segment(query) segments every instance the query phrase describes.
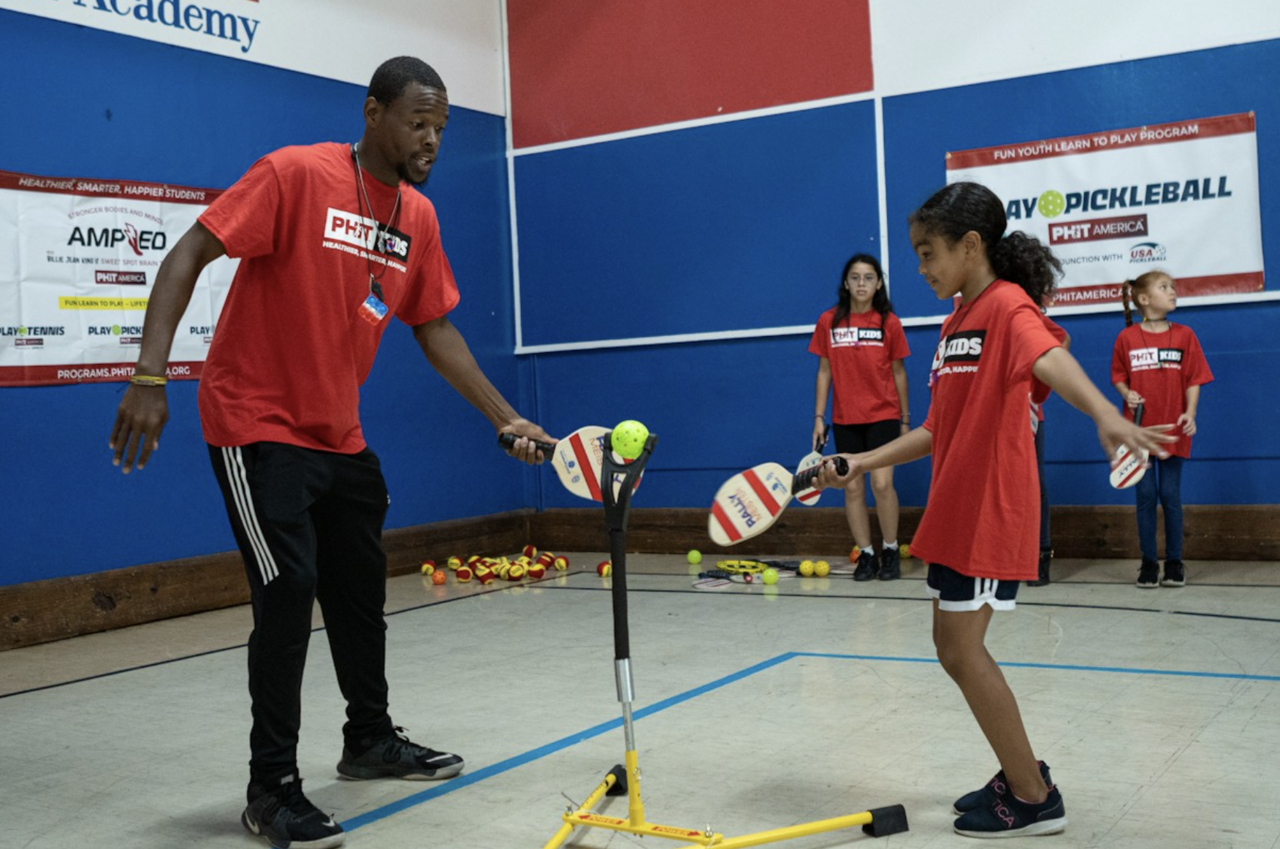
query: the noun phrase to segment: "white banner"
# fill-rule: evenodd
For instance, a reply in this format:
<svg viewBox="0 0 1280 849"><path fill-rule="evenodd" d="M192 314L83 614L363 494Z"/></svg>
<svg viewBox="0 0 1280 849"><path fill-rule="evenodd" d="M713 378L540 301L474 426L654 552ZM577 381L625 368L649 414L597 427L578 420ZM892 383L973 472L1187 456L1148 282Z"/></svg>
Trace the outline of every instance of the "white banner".
<svg viewBox="0 0 1280 849"><path fill-rule="evenodd" d="M161 259L221 191L141 182L44 177L0 171L0 242L16 248L0 258L0 386L126 381L133 372L140 348L143 317ZM173 342L168 376L174 379L197 379L237 264L225 257L210 264L201 275Z"/></svg>
<svg viewBox="0 0 1280 849"><path fill-rule="evenodd" d="M989 187L1006 203L1009 230L1022 230L1050 245L1063 264L1065 273L1054 303L1060 307L1118 302L1123 282L1156 267L1176 278L1181 296L1255 293L1264 289L1256 134L1253 112L947 153L947 182L974 181Z"/></svg>

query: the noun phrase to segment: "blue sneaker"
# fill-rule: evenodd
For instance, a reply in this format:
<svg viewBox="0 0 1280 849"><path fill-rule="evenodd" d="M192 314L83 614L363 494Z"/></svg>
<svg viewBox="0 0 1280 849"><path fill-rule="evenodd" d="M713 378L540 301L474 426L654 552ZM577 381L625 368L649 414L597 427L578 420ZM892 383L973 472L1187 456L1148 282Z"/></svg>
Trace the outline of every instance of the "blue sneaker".
<svg viewBox="0 0 1280 849"><path fill-rule="evenodd" d="M1018 799L1010 792L1002 793L994 804L969 811L955 820L953 826L956 833L974 838L998 838L1055 834L1064 830L1067 824L1064 802L1057 787L1051 785L1046 800L1039 804L1029 804Z"/></svg>
<svg viewBox="0 0 1280 849"><path fill-rule="evenodd" d="M1000 795L1008 792L1007 780L1004 773L1001 769L984 787L966 794L958 799L953 804L953 812L958 816L980 807L986 807L995 803ZM1041 775L1047 786L1052 786L1049 768L1043 761L1037 761Z"/></svg>

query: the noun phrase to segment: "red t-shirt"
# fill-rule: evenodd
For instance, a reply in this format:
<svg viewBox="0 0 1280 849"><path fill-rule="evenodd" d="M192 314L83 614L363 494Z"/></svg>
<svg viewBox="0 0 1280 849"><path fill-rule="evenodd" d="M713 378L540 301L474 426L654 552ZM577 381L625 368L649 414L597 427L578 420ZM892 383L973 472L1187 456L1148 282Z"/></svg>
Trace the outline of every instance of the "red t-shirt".
<svg viewBox="0 0 1280 849"><path fill-rule="evenodd" d="M1039 422L1045 421L1043 405L1051 393L1051 388L1032 376L1032 388L1030 400L1033 412ZM1045 316L1043 320L1049 330L1060 343L1064 343L1068 337L1067 332L1052 320Z"/></svg>
<svg viewBox="0 0 1280 849"><path fill-rule="evenodd" d="M931 405L924 426L932 435L932 480L927 506L911 545L913 555L969 576L1005 580L1034 580L1038 569L1040 503L1033 435L1028 423L1028 400L1032 385L1032 367L1039 357L1060 344L1046 326L1043 315L1019 285L998 279L973 300L963 305L944 322L931 370Z"/></svg>
<svg viewBox="0 0 1280 849"><path fill-rule="evenodd" d="M900 401L893 378L892 363L909 356L910 352L900 320L892 313L883 316L873 309L861 314L852 313L836 328L832 329L835 307L819 316L809 347L810 352L829 360L832 374L833 396L832 422L843 425L864 424L901 418Z"/></svg>
<svg viewBox="0 0 1280 849"><path fill-rule="evenodd" d="M432 203L406 183L400 187L400 209L381 250L374 251L376 230L358 185L348 144L326 143L281 149L262 158L202 214L199 219L240 263L218 322L200 382L199 405L205 441L221 448L267 440L346 454L360 452L365 446L358 415L359 388L368 374L391 314L412 327L446 315L459 301L457 286L441 244L437 217ZM377 221L387 224L398 192L364 172L364 184ZM371 267L388 313L378 321L376 304L368 304Z"/></svg>
<svg viewBox="0 0 1280 849"><path fill-rule="evenodd" d="M1126 327L1118 336L1113 350L1112 383L1124 382L1145 399L1142 425L1173 424L1186 410L1186 391L1188 387L1210 383L1213 377L1196 336L1189 327L1169 322L1169 330L1162 332L1151 332L1136 324ZM1171 434L1179 437L1177 442L1165 446L1171 455L1189 459L1192 439L1176 428ZM1126 405L1126 416L1132 416Z"/></svg>

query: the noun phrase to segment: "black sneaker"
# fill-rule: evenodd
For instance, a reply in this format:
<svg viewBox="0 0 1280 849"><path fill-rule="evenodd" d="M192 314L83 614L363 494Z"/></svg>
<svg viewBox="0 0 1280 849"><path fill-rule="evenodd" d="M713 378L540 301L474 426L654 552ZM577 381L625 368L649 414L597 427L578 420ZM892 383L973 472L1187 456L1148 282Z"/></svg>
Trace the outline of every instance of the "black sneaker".
<svg viewBox="0 0 1280 849"><path fill-rule="evenodd" d="M953 804L953 813L960 815L976 809L994 804L1002 794L1008 792L1008 787L1004 772L1000 770L984 787L966 794L958 799ZM1047 785L1052 785L1049 767L1042 761L1038 761L1041 776Z"/></svg>
<svg viewBox="0 0 1280 849"><path fill-rule="evenodd" d="M1164 569L1164 576L1160 583L1161 586L1168 587L1181 587L1185 586L1185 569L1182 561L1170 559L1166 561Z"/></svg>
<svg viewBox="0 0 1280 849"><path fill-rule="evenodd" d="M1029 804L1018 799L1010 792L1002 793L993 804L977 808L962 815L954 821L953 828L960 835L979 838L997 838L1054 834L1063 831L1067 824L1064 804L1059 790L1050 784L1048 797L1041 804Z"/></svg>
<svg viewBox="0 0 1280 849"><path fill-rule="evenodd" d="M1038 566L1038 576L1036 580L1026 582L1026 586L1038 587L1047 585L1051 582L1050 575L1050 568L1053 552L1051 549L1041 550Z"/></svg>
<svg viewBox="0 0 1280 849"><path fill-rule="evenodd" d="M879 579L883 581L894 580L900 578L901 574L899 549L895 548L886 548L881 551L879 562Z"/></svg>
<svg viewBox="0 0 1280 849"><path fill-rule="evenodd" d="M363 753L357 756L346 746L336 769L341 777L354 780L361 780L385 777L397 777L410 780L436 780L454 777L464 770L464 760L459 756L419 746L410 741L404 733L405 729L397 726L391 736L372 743Z"/></svg>
<svg viewBox="0 0 1280 849"><path fill-rule="evenodd" d="M1135 585L1140 588L1154 588L1159 586L1159 566L1158 562L1144 558L1141 563L1139 575Z"/></svg>
<svg viewBox="0 0 1280 849"><path fill-rule="evenodd" d="M242 825L252 834L262 838L278 849L327 849L340 846L346 837L342 827L329 815L325 815L303 795L301 787L302 780L294 774L284 779L275 787L254 783L250 784L247 792L248 804L241 816Z"/></svg>
<svg viewBox="0 0 1280 849"><path fill-rule="evenodd" d="M860 550L856 567L852 578L856 581L866 581L875 578L877 573L877 564L875 554Z"/></svg>

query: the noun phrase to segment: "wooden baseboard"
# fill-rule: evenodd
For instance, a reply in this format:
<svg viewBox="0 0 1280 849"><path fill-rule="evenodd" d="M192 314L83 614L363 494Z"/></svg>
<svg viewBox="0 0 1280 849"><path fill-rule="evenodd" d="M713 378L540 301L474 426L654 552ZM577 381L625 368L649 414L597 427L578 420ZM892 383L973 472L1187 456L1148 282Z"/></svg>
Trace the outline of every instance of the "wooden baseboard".
<svg viewBox="0 0 1280 849"><path fill-rule="evenodd" d="M842 508L790 508L762 538L730 549L712 544L706 535L707 511L700 509L635 509L628 518L628 551L655 553L683 553L694 547L705 553L746 555L749 549L776 555L846 553L853 545ZM1184 560L1280 560L1280 505L1244 505L1240 506L1189 506L1184 508ZM1051 512L1052 543L1057 557L1103 559L1140 557L1133 507L1103 506L1054 506ZM538 546L554 550L608 550L607 532L600 509L554 509L533 515L531 533ZM899 524L899 541L910 542L922 515L922 508L903 508ZM875 545L881 544L874 508L871 523ZM1159 524L1159 540L1163 540L1163 524Z"/></svg>
<svg viewBox="0 0 1280 849"><path fill-rule="evenodd" d="M100 573L0 587L0 650L30 645L247 603L248 592L239 555L235 551ZM384 536L389 576L416 572L426 557L441 563L453 554L510 555L529 543L551 551L607 551L609 534L600 508L513 512L387 531ZM708 554L807 554L839 556L852 546L842 508L789 509L764 538L730 550L711 544L706 535L707 511L700 509L633 509L628 518L627 549L632 552L683 553L694 547ZM1190 506L1184 509L1184 559L1280 561L1280 505ZM1053 545L1058 558L1139 558L1132 507L1056 506L1052 512ZM900 519L900 540L909 543L923 511L905 508Z"/></svg>
<svg viewBox="0 0 1280 849"><path fill-rule="evenodd" d="M239 552L229 552L84 575L0 587L0 651L248 603L249 593ZM389 576L417 572L423 559L432 558L443 564L453 554L517 551L530 540L530 510L386 531L383 540L388 559Z"/></svg>

